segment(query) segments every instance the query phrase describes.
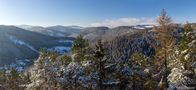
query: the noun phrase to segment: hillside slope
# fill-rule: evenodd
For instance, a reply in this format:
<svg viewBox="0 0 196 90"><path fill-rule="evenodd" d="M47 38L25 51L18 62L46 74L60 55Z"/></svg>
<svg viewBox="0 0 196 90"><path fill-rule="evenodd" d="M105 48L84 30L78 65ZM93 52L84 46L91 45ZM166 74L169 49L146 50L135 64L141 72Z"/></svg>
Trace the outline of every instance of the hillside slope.
<svg viewBox="0 0 196 90"><path fill-rule="evenodd" d="M35 59L37 58L39 54L39 50L42 48L51 48L56 46L60 46L71 47L71 42L66 42L65 40L74 40L71 38L58 38L52 37L38 33L30 31L25 30L14 26L0 26L0 66L4 65L5 64L9 64L14 62L17 60L31 59L29 60ZM61 42L64 40L65 42Z"/></svg>

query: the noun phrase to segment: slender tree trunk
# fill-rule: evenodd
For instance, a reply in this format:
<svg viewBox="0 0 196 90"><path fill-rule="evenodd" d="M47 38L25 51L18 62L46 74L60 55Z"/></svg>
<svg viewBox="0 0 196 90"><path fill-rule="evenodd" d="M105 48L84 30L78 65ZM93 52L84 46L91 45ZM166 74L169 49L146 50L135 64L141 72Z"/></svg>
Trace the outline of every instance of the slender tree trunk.
<svg viewBox="0 0 196 90"><path fill-rule="evenodd" d="M165 80L166 88L168 88L168 84L167 75L168 77L167 68L168 70L167 65L167 45L166 47L167 43L166 45L166 40L164 41L165 43L164 47L165 51L164 58L165 58L164 65L165 63L164 67L165 65Z"/></svg>

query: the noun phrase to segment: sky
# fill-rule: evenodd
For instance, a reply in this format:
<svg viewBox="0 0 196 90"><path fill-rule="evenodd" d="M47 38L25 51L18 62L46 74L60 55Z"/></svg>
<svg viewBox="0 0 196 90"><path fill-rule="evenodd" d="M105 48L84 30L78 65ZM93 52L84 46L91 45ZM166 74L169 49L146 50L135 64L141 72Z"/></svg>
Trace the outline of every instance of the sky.
<svg viewBox="0 0 196 90"><path fill-rule="evenodd" d="M180 23L184 23L187 21L192 22L196 22L196 0L0 0L0 24L7 25L21 25L25 24L32 25L46 26L59 25L69 25L92 26L106 26L113 27L123 25L148 24L156 23L156 18L160 13L162 9L165 9L174 22Z"/></svg>

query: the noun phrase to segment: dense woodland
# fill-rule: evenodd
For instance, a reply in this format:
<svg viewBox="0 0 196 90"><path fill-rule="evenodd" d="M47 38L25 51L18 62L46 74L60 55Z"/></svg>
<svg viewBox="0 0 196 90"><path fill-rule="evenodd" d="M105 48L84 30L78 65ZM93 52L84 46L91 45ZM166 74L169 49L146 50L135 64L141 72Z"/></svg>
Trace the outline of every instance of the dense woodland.
<svg viewBox="0 0 196 90"><path fill-rule="evenodd" d="M153 30L140 30L133 32L123 34L115 37L109 40L102 38L93 44L79 35L75 40L72 47L72 54L70 55L65 54L60 56L54 52L50 51L50 52L44 49L40 51L40 55L33 65L22 72L18 72L15 68L9 68L1 70L0 75L0 90L163 90L190 89L194 90L196 85L196 25L187 23L180 28L177 24L174 23L164 10L163 10L160 15L157 19L158 25L154 26Z"/></svg>

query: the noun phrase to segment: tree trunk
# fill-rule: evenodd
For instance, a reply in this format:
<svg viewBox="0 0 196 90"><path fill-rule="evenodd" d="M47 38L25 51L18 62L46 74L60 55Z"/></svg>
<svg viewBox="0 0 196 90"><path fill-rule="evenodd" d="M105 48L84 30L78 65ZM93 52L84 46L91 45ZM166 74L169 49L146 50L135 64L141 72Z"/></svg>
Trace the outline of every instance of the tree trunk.
<svg viewBox="0 0 196 90"><path fill-rule="evenodd" d="M164 58L165 58L164 62L165 66L164 64L165 68L165 82L166 88L168 88L168 84L167 75L168 77L167 68L168 70L167 65L167 45L166 47L167 43L166 45L166 40L164 41L165 43L164 47L165 51Z"/></svg>

